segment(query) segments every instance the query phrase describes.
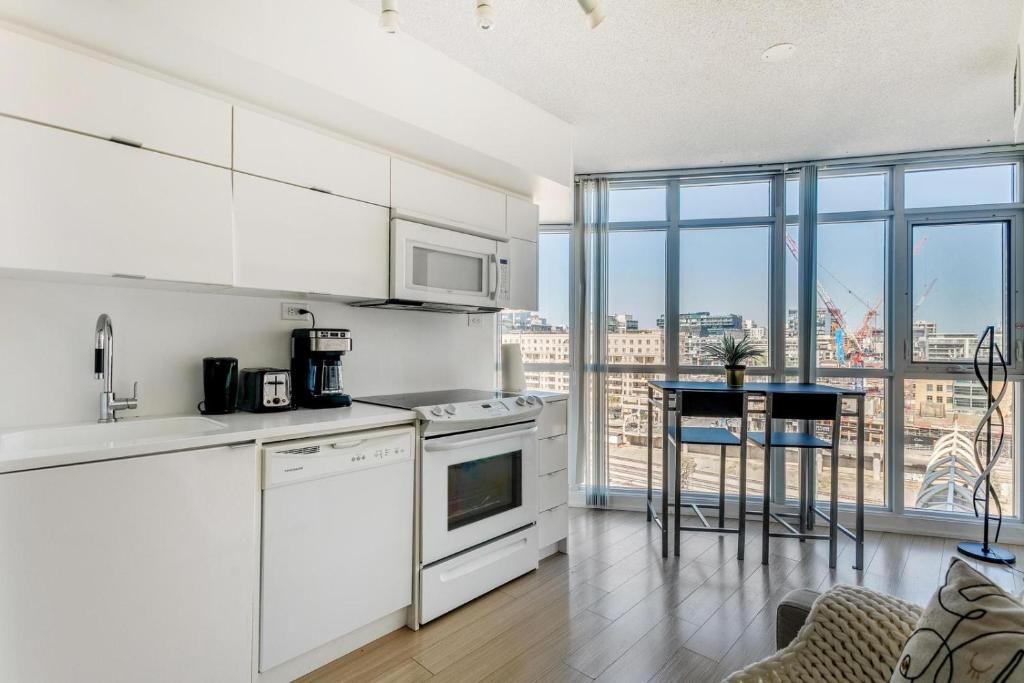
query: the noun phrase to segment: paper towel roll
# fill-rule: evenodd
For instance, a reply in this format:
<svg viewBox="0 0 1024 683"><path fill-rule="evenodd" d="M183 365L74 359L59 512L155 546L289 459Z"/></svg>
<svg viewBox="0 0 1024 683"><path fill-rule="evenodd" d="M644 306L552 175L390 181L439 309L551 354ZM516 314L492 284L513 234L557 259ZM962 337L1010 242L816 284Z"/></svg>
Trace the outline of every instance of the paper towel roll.
<svg viewBox="0 0 1024 683"><path fill-rule="evenodd" d="M522 392L525 388L525 377L523 367L521 347L519 343L506 343L501 345L502 390L510 392Z"/></svg>

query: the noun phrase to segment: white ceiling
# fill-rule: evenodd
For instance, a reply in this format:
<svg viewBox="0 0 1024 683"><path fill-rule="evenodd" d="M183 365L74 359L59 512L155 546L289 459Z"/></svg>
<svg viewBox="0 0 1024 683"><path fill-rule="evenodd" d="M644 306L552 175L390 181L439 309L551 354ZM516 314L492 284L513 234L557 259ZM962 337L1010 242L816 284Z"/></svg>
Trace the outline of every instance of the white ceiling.
<svg viewBox="0 0 1024 683"><path fill-rule="evenodd" d="M587 29L575 0L493 0L498 22L491 33L475 28L472 0L399 0L403 30L574 125L576 172L593 172L800 160L1013 142L1011 82L1022 2L1011 0L603 0L609 17L596 31ZM775 65L759 61L763 50L780 41L797 44L793 59ZM372 13L379 11L379 0L353 0Z"/></svg>

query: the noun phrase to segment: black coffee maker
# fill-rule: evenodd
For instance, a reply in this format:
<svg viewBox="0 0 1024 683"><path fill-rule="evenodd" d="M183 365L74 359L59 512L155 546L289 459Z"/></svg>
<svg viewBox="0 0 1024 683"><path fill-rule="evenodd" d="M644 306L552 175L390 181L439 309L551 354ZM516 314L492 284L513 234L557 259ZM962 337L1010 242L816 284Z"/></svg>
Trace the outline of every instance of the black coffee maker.
<svg viewBox="0 0 1024 683"><path fill-rule="evenodd" d="M237 410L239 376L237 359L232 357L205 357L203 361L203 377L204 399L197 407L202 414L209 415L220 415L233 413Z"/></svg>
<svg viewBox="0 0 1024 683"><path fill-rule="evenodd" d="M293 329L291 337L291 370L293 385L293 402L299 407L312 408L342 407L351 405L352 397L344 392L342 372L342 356L353 349L350 331L346 329L314 328Z"/></svg>

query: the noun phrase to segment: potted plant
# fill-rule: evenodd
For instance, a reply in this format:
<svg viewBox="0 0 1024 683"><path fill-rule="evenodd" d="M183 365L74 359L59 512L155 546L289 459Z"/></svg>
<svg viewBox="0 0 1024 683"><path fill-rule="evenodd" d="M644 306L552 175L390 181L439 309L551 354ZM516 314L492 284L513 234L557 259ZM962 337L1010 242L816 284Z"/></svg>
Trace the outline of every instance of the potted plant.
<svg viewBox="0 0 1024 683"><path fill-rule="evenodd" d="M756 348L751 340L745 335L739 340L727 333L720 338L705 344L705 351L708 357L723 363L726 373L726 382L729 387L739 388L743 386L746 366L745 361L758 359L762 357L761 351Z"/></svg>

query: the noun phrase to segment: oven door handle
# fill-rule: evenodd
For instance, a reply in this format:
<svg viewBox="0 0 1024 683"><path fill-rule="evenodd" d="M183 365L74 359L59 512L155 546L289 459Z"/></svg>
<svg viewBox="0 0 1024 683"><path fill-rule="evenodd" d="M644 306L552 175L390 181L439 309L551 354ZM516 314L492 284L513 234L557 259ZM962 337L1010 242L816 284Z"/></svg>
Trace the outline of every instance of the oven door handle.
<svg viewBox="0 0 1024 683"><path fill-rule="evenodd" d="M535 426L528 429L506 432L496 435L443 443L432 443L428 440L424 446L424 450L429 451L450 451L490 443L507 439L510 437L520 437L535 434L538 428Z"/></svg>

